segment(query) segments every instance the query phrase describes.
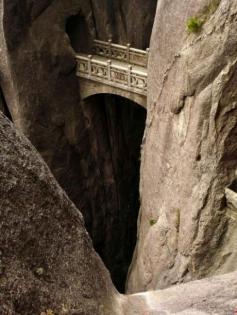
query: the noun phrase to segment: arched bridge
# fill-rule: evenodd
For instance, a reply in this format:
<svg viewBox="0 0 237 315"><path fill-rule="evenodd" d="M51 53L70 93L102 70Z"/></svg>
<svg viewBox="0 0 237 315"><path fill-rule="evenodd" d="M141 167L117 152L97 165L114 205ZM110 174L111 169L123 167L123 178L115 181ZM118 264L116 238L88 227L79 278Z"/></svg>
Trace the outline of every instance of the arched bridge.
<svg viewBox="0 0 237 315"><path fill-rule="evenodd" d="M110 40L106 42L98 40L94 40L93 51L93 55L88 55L80 53L76 56L77 62L77 75L80 79L80 90L82 99L83 99L96 94L107 93L122 96L129 99L146 108L147 96L147 65L149 50L144 51L139 49L131 48L129 44L125 46L114 44Z"/></svg>

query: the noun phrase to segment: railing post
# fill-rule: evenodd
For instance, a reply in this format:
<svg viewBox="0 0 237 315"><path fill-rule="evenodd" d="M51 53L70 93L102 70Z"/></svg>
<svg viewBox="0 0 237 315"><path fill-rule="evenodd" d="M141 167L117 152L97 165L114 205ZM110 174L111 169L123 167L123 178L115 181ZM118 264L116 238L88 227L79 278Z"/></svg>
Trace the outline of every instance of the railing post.
<svg viewBox="0 0 237 315"><path fill-rule="evenodd" d="M92 74L92 55L88 55L88 73L90 77Z"/></svg>
<svg viewBox="0 0 237 315"><path fill-rule="evenodd" d="M131 88L131 75L132 67L130 64L128 67L128 79L127 77L128 81L127 83L129 88L130 86Z"/></svg>
<svg viewBox="0 0 237 315"><path fill-rule="evenodd" d="M112 41L111 37L108 41L109 51L109 57L112 57Z"/></svg>
<svg viewBox="0 0 237 315"><path fill-rule="evenodd" d="M148 61L150 50L148 47L146 50L146 65L148 65Z"/></svg>
<svg viewBox="0 0 237 315"><path fill-rule="evenodd" d="M127 47L127 62L130 62L130 46L131 46L128 42Z"/></svg>
<svg viewBox="0 0 237 315"><path fill-rule="evenodd" d="M108 78L108 80L111 81L111 60L108 60L107 63L107 68L108 74L107 72Z"/></svg>

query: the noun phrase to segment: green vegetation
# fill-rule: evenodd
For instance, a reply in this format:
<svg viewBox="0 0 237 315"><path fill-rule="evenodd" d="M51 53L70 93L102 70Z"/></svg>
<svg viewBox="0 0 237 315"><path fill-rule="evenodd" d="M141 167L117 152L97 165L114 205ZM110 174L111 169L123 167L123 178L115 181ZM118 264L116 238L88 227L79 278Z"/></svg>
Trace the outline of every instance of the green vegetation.
<svg viewBox="0 0 237 315"><path fill-rule="evenodd" d="M190 33L197 33L201 31L202 26L204 22L204 21L197 17L192 17L188 19L187 24L187 28Z"/></svg>
<svg viewBox="0 0 237 315"><path fill-rule="evenodd" d="M199 33L201 30L203 25L209 18L217 9L220 3L220 0L212 0L208 5L203 8L199 15L192 17L189 18L186 23L187 29L189 33Z"/></svg>
<svg viewBox="0 0 237 315"><path fill-rule="evenodd" d="M154 219L150 219L149 221L150 225L151 226L155 225L157 222L158 221Z"/></svg>

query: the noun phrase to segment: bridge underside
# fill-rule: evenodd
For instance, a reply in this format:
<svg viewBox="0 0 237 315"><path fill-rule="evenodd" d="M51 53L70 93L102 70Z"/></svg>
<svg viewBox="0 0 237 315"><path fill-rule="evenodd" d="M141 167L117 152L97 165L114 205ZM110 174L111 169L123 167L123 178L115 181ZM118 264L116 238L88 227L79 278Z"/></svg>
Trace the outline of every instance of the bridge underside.
<svg viewBox="0 0 237 315"><path fill-rule="evenodd" d="M98 94L109 94L121 96L134 102L145 108L147 107L147 97L144 95L139 94L117 87L110 86L101 82L92 81L92 80L84 78L80 78L79 83L80 93L81 97L83 100L91 96Z"/></svg>

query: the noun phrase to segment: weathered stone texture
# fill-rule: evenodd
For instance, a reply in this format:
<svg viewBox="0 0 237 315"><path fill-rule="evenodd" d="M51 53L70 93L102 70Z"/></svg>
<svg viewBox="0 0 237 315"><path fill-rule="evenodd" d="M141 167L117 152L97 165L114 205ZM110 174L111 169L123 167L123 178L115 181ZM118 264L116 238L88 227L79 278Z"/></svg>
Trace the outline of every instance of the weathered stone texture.
<svg viewBox="0 0 237 315"><path fill-rule="evenodd" d="M167 289L147 292L130 295L123 299L122 308L125 315L196 315L227 315L234 314L237 309L237 272L226 274L221 276L194 281L181 285L177 285Z"/></svg>
<svg viewBox="0 0 237 315"><path fill-rule="evenodd" d="M0 163L1 167L0 188L0 315L27 315L38 314L50 308L56 314L80 314L93 315L107 312L111 314L108 310L110 301L115 293L109 276L100 259L93 249L91 241L84 227L82 216L57 183L47 167L36 151L25 137L14 130L9 121L0 114Z"/></svg>
<svg viewBox="0 0 237 315"><path fill-rule="evenodd" d="M158 0L150 0L146 1L140 0L113 0L109 1L103 0L102 1L92 0L92 10L95 21L96 34L98 38L105 40L111 37L113 41L123 44L130 43L134 47L145 49L149 47L150 39L150 35L153 24L157 1Z"/></svg>
<svg viewBox="0 0 237 315"><path fill-rule="evenodd" d="M1 0L0 5L1 24L0 41L2 52L0 57L1 85L15 125L22 130L41 154L60 184L84 215L87 227L92 236L101 235L100 239L94 238L95 248L104 247L103 258L114 274L117 267L110 264L112 260L123 269L124 279L131 256L131 249L127 250L126 241L132 248L135 240L135 229L121 233L124 227L123 216L130 217L135 222L138 210L138 181L139 165L134 157L138 160L142 134L144 129L145 114L136 109L132 109L118 100L106 101L101 98L82 105L79 94L78 79L75 74L75 53L71 47L70 38L66 32L68 18L79 15L79 29L70 30L71 37L78 40L77 47L88 53L90 40L97 37L106 41L111 35L114 41L124 43L130 42L134 47L144 48L148 45L156 6L156 0L123 1L47 0L42 1L34 0ZM128 133L139 115L141 117L138 135ZM121 234L132 234L131 240L126 236L121 238ZM115 250L110 253L106 246ZM88 44L85 38L89 37ZM96 114L99 118L95 119Z"/></svg>
<svg viewBox="0 0 237 315"><path fill-rule="evenodd" d="M188 34L185 23L189 17L203 12L204 5L213 1L183 0L179 1L159 0L158 8L151 41L151 55L149 63L148 110L148 118L142 157L141 180L141 206L138 242L128 282L128 291L133 292L164 287L177 283L214 274L236 270L237 266L236 230L237 232L236 210L229 209L225 197L225 188L233 182L237 165L237 92L236 88L237 80L237 3L233 0L222 0L214 14L210 14L200 33L196 34Z"/></svg>

